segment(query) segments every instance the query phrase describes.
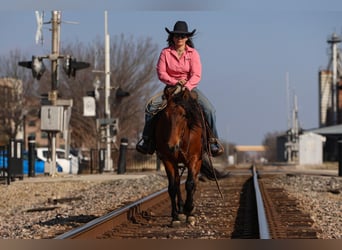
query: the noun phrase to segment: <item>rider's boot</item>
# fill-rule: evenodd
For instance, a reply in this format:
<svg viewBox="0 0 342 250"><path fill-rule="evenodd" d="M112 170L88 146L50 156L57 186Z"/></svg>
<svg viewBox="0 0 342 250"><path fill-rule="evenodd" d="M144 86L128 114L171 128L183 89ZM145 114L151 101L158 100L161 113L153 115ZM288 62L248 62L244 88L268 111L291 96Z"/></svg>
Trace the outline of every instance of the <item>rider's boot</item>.
<svg viewBox="0 0 342 250"><path fill-rule="evenodd" d="M142 137L136 145L136 150L141 153L144 154L153 154L155 150L155 144L153 139L154 123L155 123L153 117L146 116L145 125L143 131L143 135Z"/></svg>
<svg viewBox="0 0 342 250"><path fill-rule="evenodd" d="M209 139L211 155L215 157L221 155L224 151L223 147L222 146L219 142L217 138L211 138Z"/></svg>

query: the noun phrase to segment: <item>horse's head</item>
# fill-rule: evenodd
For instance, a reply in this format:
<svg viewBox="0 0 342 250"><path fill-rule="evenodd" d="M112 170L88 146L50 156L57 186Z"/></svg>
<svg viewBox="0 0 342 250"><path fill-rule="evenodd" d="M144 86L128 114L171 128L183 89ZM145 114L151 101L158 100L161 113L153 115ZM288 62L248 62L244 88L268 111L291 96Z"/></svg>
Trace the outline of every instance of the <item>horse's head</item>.
<svg viewBox="0 0 342 250"><path fill-rule="evenodd" d="M168 140L168 147L172 152L176 152L180 149L184 135L190 131L196 124L198 125L200 115L197 103L193 98L190 91L186 88L182 86L176 86L174 87L166 87L164 91L164 96L167 101L167 105L164 111L165 121L165 131L169 131Z"/></svg>

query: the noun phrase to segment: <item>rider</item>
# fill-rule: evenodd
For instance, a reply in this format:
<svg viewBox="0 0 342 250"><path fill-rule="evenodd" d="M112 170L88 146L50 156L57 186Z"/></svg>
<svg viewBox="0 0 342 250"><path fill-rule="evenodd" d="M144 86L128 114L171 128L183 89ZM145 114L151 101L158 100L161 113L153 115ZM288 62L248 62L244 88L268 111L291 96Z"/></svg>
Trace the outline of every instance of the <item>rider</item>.
<svg viewBox="0 0 342 250"><path fill-rule="evenodd" d="M187 23L183 21L177 21L174 26L173 32L166 28L165 29L169 35L167 40L168 46L161 51L157 65L157 71L159 80L163 82L164 84L173 86L178 84L184 86L190 90L197 93L198 101L202 108L207 122L212 132L209 138L210 148L212 156L217 156L223 153L223 148L219 141L216 126L215 108L197 87L201 79L201 75L202 69L200 57L198 52L194 47L192 39L196 29L191 32L188 31ZM161 109L163 104L162 92L151 98L146 107L145 114L145 125L142 139L136 144L136 150L144 154L153 154L155 150L152 139L154 127L153 125L154 121L153 116Z"/></svg>

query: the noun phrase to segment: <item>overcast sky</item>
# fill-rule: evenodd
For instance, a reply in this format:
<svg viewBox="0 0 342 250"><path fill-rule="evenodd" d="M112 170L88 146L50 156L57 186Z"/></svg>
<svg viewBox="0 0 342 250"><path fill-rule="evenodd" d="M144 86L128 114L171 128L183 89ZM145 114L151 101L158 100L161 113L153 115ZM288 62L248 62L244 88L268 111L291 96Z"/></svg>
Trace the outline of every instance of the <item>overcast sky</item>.
<svg viewBox="0 0 342 250"><path fill-rule="evenodd" d="M104 35L104 10L108 10L109 33L111 36L123 34L135 37L151 37L161 50L166 44L167 33L164 28L172 29L177 20L187 21L190 30L196 29L197 33L194 39L195 46L200 53L203 66L203 77L199 86L216 108L217 126L221 138L232 143L241 144L261 144L267 132L286 131L288 123L288 113L286 79L286 74L289 75L290 93L298 96L299 116L301 126L305 129L318 127L318 71L327 67L329 59L327 39L334 32L342 37L342 2L335 0L301 0L273 1L269 0L257 1L207 1L175 0L166 4L156 0L94 1L80 0L62 1L52 4L47 1L19 1L13 0L2 4L0 11L0 29L2 36L0 43L0 54L3 55L16 48L29 53L49 53L51 46L51 34L46 25L43 31L45 42L43 46L35 44L36 24L34 10L45 10L45 21L51 19L51 10L62 10L62 20L80 22L76 25L63 23L61 31L61 43L75 40L90 42Z"/></svg>

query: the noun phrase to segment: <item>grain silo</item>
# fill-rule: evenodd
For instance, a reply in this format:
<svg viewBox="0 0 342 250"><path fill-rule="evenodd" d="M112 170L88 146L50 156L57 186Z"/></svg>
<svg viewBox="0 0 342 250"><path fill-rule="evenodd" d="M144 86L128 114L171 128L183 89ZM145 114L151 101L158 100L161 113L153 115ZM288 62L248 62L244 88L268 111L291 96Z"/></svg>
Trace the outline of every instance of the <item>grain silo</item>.
<svg viewBox="0 0 342 250"><path fill-rule="evenodd" d="M319 127L323 127L327 126L332 125L332 72L328 70L323 70L319 71Z"/></svg>

